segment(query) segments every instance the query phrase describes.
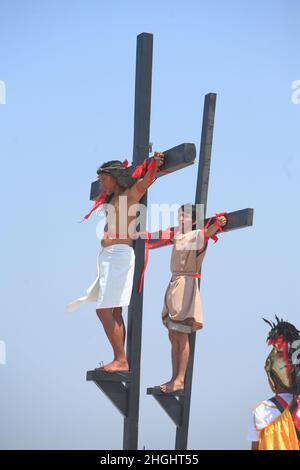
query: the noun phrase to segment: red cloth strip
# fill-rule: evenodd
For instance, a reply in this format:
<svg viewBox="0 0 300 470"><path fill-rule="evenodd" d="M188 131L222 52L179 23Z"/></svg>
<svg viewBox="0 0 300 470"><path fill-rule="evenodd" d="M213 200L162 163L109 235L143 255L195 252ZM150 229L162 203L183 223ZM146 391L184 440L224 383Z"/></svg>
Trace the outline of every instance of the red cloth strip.
<svg viewBox="0 0 300 470"><path fill-rule="evenodd" d="M143 281L146 269L148 264L149 252L149 238L150 240L152 236L151 233L147 232L147 237L145 243L145 257L144 266L141 274L140 279L138 290L138 293L141 293L142 289Z"/></svg>
<svg viewBox="0 0 300 470"><path fill-rule="evenodd" d="M163 240L156 242L152 243L149 245L149 249L151 249L155 248L159 246L163 246L165 244L171 244L173 243L169 240Z"/></svg>
<svg viewBox="0 0 300 470"><path fill-rule="evenodd" d="M145 159L143 163L139 165L136 166L135 171L131 174L132 178L137 178L137 179L142 177L147 170L147 159Z"/></svg>
<svg viewBox="0 0 300 470"><path fill-rule="evenodd" d="M135 170L132 174L132 178L136 178L136 179L140 178L144 176L146 172L150 170L149 179L149 185L151 185L153 181L155 172L158 167L155 159L151 158L149 162L149 159L145 159L143 163L137 166Z"/></svg>
<svg viewBox="0 0 300 470"><path fill-rule="evenodd" d="M207 237L205 234L205 230L209 227L210 223L213 218L214 217L211 217L206 224L204 228L204 240L207 241L211 238L213 239L215 243L219 240L218 239L217 235L212 235L211 237ZM215 215L216 220L218 217L224 216L227 217L227 212L223 212L219 213L216 213ZM220 231L224 231L222 227L217 220L216 221L215 219L214 225L216 225Z"/></svg>
<svg viewBox="0 0 300 470"><path fill-rule="evenodd" d="M210 217L208 221L204 227L204 240L205 242L209 240L210 237L207 237L205 233L206 230L209 226L212 219L212 217ZM215 242L217 241L216 239ZM212 236L211 238L213 238Z"/></svg>
<svg viewBox="0 0 300 470"><path fill-rule="evenodd" d="M93 212L104 203L108 194L106 191L102 191L96 200L94 205L92 209L91 209L89 213L84 216L83 220L80 221L80 223L88 219Z"/></svg>
<svg viewBox="0 0 300 470"><path fill-rule="evenodd" d="M286 402L281 396L277 395L276 394L275 398L280 404L284 409L288 407L289 405L290 404Z"/></svg>
<svg viewBox="0 0 300 470"><path fill-rule="evenodd" d="M170 244L173 242L169 241L174 238L174 230L171 230L169 226L166 230L162 231L161 232L160 237L161 241L152 243L150 246L149 241L151 238L152 240L152 235L149 231L143 232L138 233L141 234L146 234L145 249L145 257L144 266L141 275L138 289L138 293L141 293L143 281L149 258L149 249L162 245L166 243ZM165 237L163 236L168 235Z"/></svg>

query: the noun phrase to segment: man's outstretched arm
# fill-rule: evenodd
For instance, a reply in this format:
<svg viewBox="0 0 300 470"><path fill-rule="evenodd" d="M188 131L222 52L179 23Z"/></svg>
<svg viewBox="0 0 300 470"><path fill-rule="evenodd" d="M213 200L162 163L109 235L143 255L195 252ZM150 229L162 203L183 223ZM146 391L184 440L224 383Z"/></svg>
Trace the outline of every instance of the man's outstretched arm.
<svg viewBox="0 0 300 470"><path fill-rule="evenodd" d="M153 178L155 178L157 172L157 168L164 164L164 154L161 152L155 152L153 158L156 164L154 169L149 169L142 178L141 178L128 190L127 195L132 201L137 202L142 198L145 192L153 182Z"/></svg>

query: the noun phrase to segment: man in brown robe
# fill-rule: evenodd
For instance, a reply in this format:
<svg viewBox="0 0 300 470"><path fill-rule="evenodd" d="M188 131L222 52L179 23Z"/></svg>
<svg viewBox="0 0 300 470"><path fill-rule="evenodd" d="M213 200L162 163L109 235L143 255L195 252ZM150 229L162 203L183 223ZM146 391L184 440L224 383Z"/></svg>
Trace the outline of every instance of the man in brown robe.
<svg viewBox="0 0 300 470"><path fill-rule="evenodd" d="M216 217L215 222L203 230L190 230L185 233L184 227L191 227L196 218L196 205L186 204L180 207L178 215L179 225L173 240L173 247L170 264L172 276L165 294L162 315L162 321L169 331L169 338L171 343L172 361L172 376L171 380L159 386L164 393L175 393L184 389L184 381L189 358L189 341L188 334L203 327L202 306L198 285L199 271L206 253L209 238L213 236L226 224L227 220L225 216Z"/></svg>

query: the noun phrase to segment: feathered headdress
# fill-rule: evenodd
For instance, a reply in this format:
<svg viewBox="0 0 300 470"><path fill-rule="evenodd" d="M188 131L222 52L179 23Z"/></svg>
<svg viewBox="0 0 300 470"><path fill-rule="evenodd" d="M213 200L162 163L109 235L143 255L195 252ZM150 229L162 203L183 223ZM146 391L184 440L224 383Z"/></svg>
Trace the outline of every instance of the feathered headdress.
<svg viewBox="0 0 300 470"><path fill-rule="evenodd" d="M275 315L276 322L272 322L263 318L263 319L271 328L267 338L267 343L278 349L282 352L282 357L285 364L292 392L296 395L300 395L300 332L294 325L282 319L280 319ZM298 349L299 353L297 353Z"/></svg>

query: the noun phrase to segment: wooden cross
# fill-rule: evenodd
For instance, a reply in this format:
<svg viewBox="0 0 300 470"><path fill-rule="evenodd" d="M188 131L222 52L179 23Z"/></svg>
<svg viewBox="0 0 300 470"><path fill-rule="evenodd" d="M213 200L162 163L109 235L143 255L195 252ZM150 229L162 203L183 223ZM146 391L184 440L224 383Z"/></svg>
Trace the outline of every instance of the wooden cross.
<svg viewBox="0 0 300 470"><path fill-rule="evenodd" d="M135 268L133 288L130 305L128 309L127 340L127 359L129 363L130 371L122 373L110 373L92 370L87 372L87 380L92 381L100 388L124 416L123 449L134 450L138 448L138 429L140 385L140 368L143 302L143 290L139 295L138 286L144 264L145 248L145 239L139 238L134 242L135 258ZM149 143L153 44L153 35L148 33L142 33L137 38L135 97L134 130L133 161L132 172L137 164L141 164L149 155ZM195 334L191 334L190 339L190 358L186 376L185 391L184 396L178 397L174 396L168 397L161 392L154 389L148 389L147 393L153 395L172 419L177 426L175 449L186 449L187 443L193 366L195 343ZM198 177L195 202L206 207L209 175L216 95L210 93L205 99ZM183 144L163 152L166 156L166 162L161 168L163 173L158 173L157 177L181 169L194 163L196 155L195 144ZM224 231L228 231L252 225L253 209L247 209L230 213L228 223ZM91 187L90 199L95 200L100 192L99 181L94 181ZM147 205L147 192L141 200L141 204ZM150 243L155 242L160 233L155 233Z"/></svg>
<svg viewBox="0 0 300 470"><path fill-rule="evenodd" d="M147 394L152 395L162 407L176 425L176 429L175 450L187 450L189 420L193 370L196 333L189 334L190 352L189 362L186 373L184 392L167 396L163 392L156 388L147 388ZM206 213L209 180L214 121L216 102L216 94L210 93L205 96L201 141L195 202L195 204L204 204L204 218ZM253 209L249 208L228 213L228 221L222 231L226 232L251 226L253 223ZM155 232L149 242L150 246L159 238L159 232ZM198 282L200 289L200 278ZM205 219L205 223L210 219ZM157 249L165 245L160 245Z"/></svg>

